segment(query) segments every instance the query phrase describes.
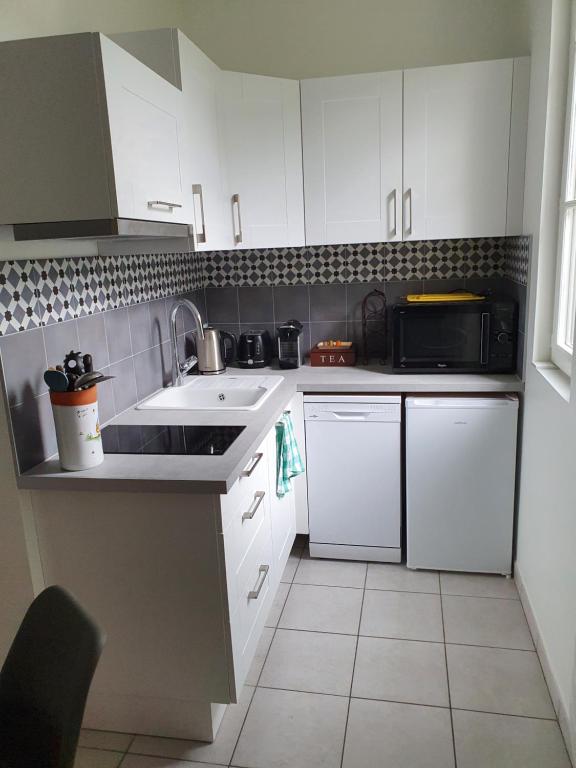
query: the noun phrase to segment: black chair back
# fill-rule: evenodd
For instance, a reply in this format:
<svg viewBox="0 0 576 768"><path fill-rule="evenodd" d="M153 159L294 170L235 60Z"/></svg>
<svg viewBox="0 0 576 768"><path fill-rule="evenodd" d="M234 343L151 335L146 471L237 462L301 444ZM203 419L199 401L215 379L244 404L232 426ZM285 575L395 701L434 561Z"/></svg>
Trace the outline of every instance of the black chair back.
<svg viewBox="0 0 576 768"><path fill-rule="evenodd" d="M70 594L60 587L52 586L43 591L31 604L13 642L0 674L0 766L5 764L11 768L73 768L87 695L104 643L104 636L97 626Z"/></svg>

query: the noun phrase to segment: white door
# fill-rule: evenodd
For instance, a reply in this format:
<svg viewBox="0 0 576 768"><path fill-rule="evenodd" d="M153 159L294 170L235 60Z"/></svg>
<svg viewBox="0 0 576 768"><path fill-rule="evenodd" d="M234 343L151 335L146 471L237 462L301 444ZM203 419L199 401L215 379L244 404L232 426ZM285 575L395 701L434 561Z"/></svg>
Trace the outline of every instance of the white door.
<svg viewBox="0 0 576 768"><path fill-rule="evenodd" d="M392 241L401 239L402 149L402 71L303 80L301 84L304 173L306 220L306 241L308 245Z"/></svg>
<svg viewBox="0 0 576 768"><path fill-rule="evenodd" d="M181 157L183 141L182 112L182 92L176 88L106 37L101 35L101 47L112 151L118 217L191 224L191 212L184 199L181 178Z"/></svg>
<svg viewBox="0 0 576 768"><path fill-rule="evenodd" d="M229 223L232 228L236 248L250 248L300 246L304 244L304 215L302 181L301 135L299 85L297 81L229 72L222 72L221 76L220 99L221 136L224 153L229 209Z"/></svg>
<svg viewBox="0 0 576 768"><path fill-rule="evenodd" d="M506 235L506 218L513 63L511 59L409 70L404 72L404 172L403 217L404 239L457 238Z"/></svg>
<svg viewBox="0 0 576 768"><path fill-rule="evenodd" d="M229 209L223 183L221 154L218 131L217 93L220 70L207 56L182 33L178 32L184 116L185 140L183 150L183 181L185 194L193 213L196 250L222 250L234 247L233 233L230 224Z"/></svg>

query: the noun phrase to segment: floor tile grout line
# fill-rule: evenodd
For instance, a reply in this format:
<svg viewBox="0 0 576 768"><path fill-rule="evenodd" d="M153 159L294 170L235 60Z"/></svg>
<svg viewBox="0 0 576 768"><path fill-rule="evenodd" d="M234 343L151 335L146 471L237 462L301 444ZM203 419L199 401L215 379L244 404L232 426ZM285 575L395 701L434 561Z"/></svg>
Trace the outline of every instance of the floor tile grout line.
<svg viewBox="0 0 576 768"><path fill-rule="evenodd" d="M360 632L366 587L368 571L368 562L365 566L364 582L363 586L361 606L358 623L358 630L356 636L355 650L351 676L347 710L343 736L341 757L340 764L340 768L343 768L346 742L351 704L356 662L357 658Z"/></svg>
<svg viewBox="0 0 576 768"><path fill-rule="evenodd" d="M233 761L234 755L238 746L243 730L245 724L249 713L257 690L257 686L254 686L245 714L232 750L230 758L226 765L230 766Z"/></svg>
<svg viewBox="0 0 576 768"><path fill-rule="evenodd" d="M444 658L445 664L448 701L453 753L454 767L457 768L458 763L457 758L454 725L451 694L449 674L448 663L446 640L446 634L445 625L442 596L440 594L440 608L442 624ZM441 591L440 578L440 574L438 574L439 588Z"/></svg>
<svg viewBox="0 0 576 768"><path fill-rule="evenodd" d="M251 708L257 689L264 686L259 686L259 682L276 636L283 611L292 587L292 581L290 584L276 625L273 629L273 635L255 684L254 689L241 726L239 730L237 738L232 751L228 766L231 766L233 761L236 750L241 737L244 726ZM303 547L298 558L298 564L294 572L294 576L302 558ZM294 548L293 544L290 554L292 554Z"/></svg>

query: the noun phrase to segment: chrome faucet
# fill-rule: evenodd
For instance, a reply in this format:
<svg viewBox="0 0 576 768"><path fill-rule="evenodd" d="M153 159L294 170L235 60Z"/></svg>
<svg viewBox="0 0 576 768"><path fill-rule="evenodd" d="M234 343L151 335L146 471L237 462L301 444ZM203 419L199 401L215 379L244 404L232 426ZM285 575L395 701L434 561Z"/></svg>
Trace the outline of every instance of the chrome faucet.
<svg viewBox="0 0 576 768"><path fill-rule="evenodd" d="M203 322L199 310L192 302L187 299L183 298L176 300L171 311L170 320L170 330L172 349L172 386L181 386L184 382L184 377L198 362L198 357L193 355L183 361L180 361L178 350L176 326L176 319L178 311L181 307L189 310L195 321L197 343L204 341L204 331Z"/></svg>

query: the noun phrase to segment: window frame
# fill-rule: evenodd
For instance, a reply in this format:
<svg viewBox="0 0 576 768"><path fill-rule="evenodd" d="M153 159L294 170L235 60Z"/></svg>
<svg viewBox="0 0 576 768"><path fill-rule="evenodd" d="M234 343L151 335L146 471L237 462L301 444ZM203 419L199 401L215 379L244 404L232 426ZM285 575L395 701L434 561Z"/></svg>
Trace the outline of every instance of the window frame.
<svg viewBox="0 0 576 768"><path fill-rule="evenodd" d="M566 99L561 188L558 213L558 235L556 253L556 264L553 325L550 343L550 356L553 363L567 376L571 378L574 355L574 343L571 350L559 340L559 336L567 337L568 331L568 322L572 324L571 333L574 338L576 321L576 0L572 0L571 24L569 52L569 70L568 87ZM565 247L567 227L571 226L571 239L569 248ZM569 189L573 197L567 197Z"/></svg>

